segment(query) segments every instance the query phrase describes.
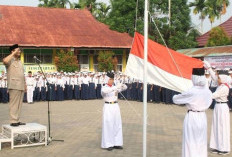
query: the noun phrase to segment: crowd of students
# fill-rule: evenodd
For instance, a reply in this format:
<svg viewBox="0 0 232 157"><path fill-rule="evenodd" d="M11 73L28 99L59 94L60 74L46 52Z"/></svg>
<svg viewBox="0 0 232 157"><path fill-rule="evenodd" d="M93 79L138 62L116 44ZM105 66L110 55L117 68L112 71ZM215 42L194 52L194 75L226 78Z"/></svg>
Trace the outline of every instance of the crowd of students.
<svg viewBox="0 0 232 157"><path fill-rule="evenodd" d="M71 73L60 71L62 72L45 73L46 79L41 72L38 72L33 74L30 70L25 76L26 80L26 84L27 88L25 92L23 101L28 103L32 103L36 101L56 101L73 100L71 99L78 100L102 99L101 93L101 89L106 83L106 78L105 80L106 73L102 72L95 73L91 72L77 72ZM118 95L119 99L124 99L143 102L143 84L141 81L127 76L122 73L115 73L115 77L114 82L116 86L119 82L120 83L126 84L128 88L124 91ZM174 94L178 94L178 92L162 87L152 84L148 83L147 90L147 101L149 102L158 103L173 104L172 98ZM4 103L8 103L9 97L7 91L7 79L6 74L3 73L0 77L0 102ZM207 70L205 74L208 81L208 85L210 90L214 93L218 85L216 81L212 79L212 78ZM230 95L228 99L230 108L232 108L232 81L230 81ZM214 100L210 108L214 108L215 102ZM212 69L216 72L218 69L214 68ZM229 72L232 77L231 71Z"/></svg>

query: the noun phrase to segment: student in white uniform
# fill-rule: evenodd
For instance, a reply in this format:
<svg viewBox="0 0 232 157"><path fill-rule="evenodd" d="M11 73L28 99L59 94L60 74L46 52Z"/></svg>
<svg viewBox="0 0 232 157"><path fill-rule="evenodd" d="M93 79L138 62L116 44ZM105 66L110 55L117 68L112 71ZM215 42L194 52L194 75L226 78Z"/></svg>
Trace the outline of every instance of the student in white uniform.
<svg viewBox="0 0 232 157"><path fill-rule="evenodd" d="M30 70L28 73L28 77L26 77L26 81L27 91L27 102L30 104L34 103L33 102L33 92L35 88L34 83L35 85L35 80L33 76L32 78L32 73Z"/></svg>
<svg viewBox="0 0 232 157"><path fill-rule="evenodd" d="M219 86L213 94L213 99L217 100L216 101L216 104L213 113L213 117L211 131L210 146L212 153L217 153L221 155L225 155L229 154L230 150L230 114L228 105L229 85L227 84L228 78L228 72L226 71L220 70L222 71L218 71L218 82Z"/></svg>
<svg viewBox="0 0 232 157"><path fill-rule="evenodd" d="M186 104L188 111L186 114L184 121L183 127L182 150L182 157L207 157L207 118L205 112L209 107L212 101L212 94L207 85L207 81L204 75L204 68L196 68L198 69L193 69L193 73L192 77L193 87L191 88L187 91L177 95L173 96L173 102L176 104Z"/></svg>
<svg viewBox="0 0 232 157"><path fill-rule="evenodd" d="M107 149L108 151L112 151L114 149L123 149L123 141L122 128L122 124L120 110L117 100L118 100L118 93L127 89L127 86L123 84L119 84L116 86L112 85L114 84L114 74L112 73L107 73L106 77L108 80L106 85L102 87L102 91L101 91L104 101L105 101L103 109L103 113L102 130L102 138L101 147Z"/></svg>

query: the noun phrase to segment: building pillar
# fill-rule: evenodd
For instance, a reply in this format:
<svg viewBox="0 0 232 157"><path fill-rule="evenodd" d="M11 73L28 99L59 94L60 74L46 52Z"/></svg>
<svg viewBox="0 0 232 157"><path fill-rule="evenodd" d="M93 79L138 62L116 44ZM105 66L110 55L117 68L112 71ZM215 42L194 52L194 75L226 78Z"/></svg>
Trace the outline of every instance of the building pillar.
<svg viewBox="0 0 232 157"><path fill-rule="evenodd" d="M55 62L56 50L57 49L53 49L52 59L52 63L54 66Z"/></svg>
<svg viewBox="0 0 232 157"><path fill-rule="evenodd" d="M89 54L89 68L92 73L94 70L93 56L93 54Z"/></svg>
<svg viewBox="0 0 232 157"><path fill-rule="evenodd" d="M126 66L126 49L123 50L122 61L122 72L125 72Z"/></svg>
<svg viewBox="0 0 232 157"><path fill-rule="evenodd" d="M20 58L22 63L24 64L24 52L22 50L21 55L21 57Z"/></svg>

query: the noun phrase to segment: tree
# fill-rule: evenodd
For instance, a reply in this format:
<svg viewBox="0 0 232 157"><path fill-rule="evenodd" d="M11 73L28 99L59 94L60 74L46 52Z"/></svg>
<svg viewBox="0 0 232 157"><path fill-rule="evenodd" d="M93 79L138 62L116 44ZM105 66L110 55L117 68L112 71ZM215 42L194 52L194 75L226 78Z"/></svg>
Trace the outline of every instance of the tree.
<svg viewBox="0 0 232 157"><path fill-rule="evenodd" d="M39 0L39 4L38 7L49 7L49 0Z"/></svg>
<svg viewBox="0 0 232 157"><path fill-rule="evenodd" d="M111 8L111 6L109 6L105 3L101 2L99 3L97 3L97 5L96 9L94 13L94 15L97 19L97 20L101 22L105 22L106 18L107 19L109 12Z"/></svg>
<svg viewBox="0 0 232 157"><path fill-rule="evenodd" d="M186 35L186 33L182 32L178 32L174 35L176 36L171 36L169 40L169 46L173 49L175 50L188 48L192 47L196 47L198 45L195 38L195 34L194 33L196 33L194 29L191 33L193 33L192 35ZM180 40L181 39L183 40Z"/></svg>
<svg viewBox="0 0 232 157"><path fill-rule="evenodd" d="M206 16L207 14L211 24L211 28L213 23L214 23L215 19L215 18L219 18L219 15L220 13L217 7L218 7L216 3L216 0L207 0L205 4L206 4L206 10L205 8L204 13Z"/></svg>
<svg viewBox="0 0 232 157"><path fill-rule="evenodd" d="M221 16L225 14L226 13L226 9L229 5L230 4L229 0L217 0L218 5L221 6L221 9L219 17L220 15L220 22L221 20Z"/></svg>
<svg viewBox="0 0 232 157"><path fill-rule="evenodd" d="M95 11L97 3L96 4L96 0L80 0L78 1L80 2L76 3L73 4L74 8L77 8L82 9L86 8L92 12L93 13Z"/></svg>
<svg viewBox="0 0 232 157"><path fill-rule="evenodd" d="M159 29L165 41L170 48L175 48L173 41L168 41L172 38L177 35L178 39L174 39L182 43L186 40L194 40L194 37L191 37L192 34L188 33L189 31L193 29L191 26L190 10L187 4L187 0L178 0L172 1L171 12L172 10L171 22L171 26L169 26L168 17L168 0L150 0L149 8L150 14L152 19L153 18ZM108 16L105 23L109 25L111 29L121 32L128 32L132 37L135 30L134 28L136 23L137 32L143 33L144 27L143 29L144 23L144 0L139 0L138 9L137 24L136 21L136 0L111 0L111 11ZM164 44L153 22L149 19L149 37L159 43ZM196 45L196 41L192 42L187 42L193 44L188 44L189 47L192 47ZM177 47L182 48L187 47L184 45L180 45ZM185 34L185 38L183 38L178 34ZM173 44L168 43L170 42Z"/></svg>
<svg viewBox="0 0 232 157"><path fill-rule="evenodd" d="M77 56L74 56L73 52L69 51L65 52L67 51L62 50L58 52L56 57L55 58L55 65L57 66L57 70L60 71L62 70L66 72L74 72L78 70L78 65Z"/></svg>
<svg viewBox="0 0 232 157"><path fill-rule="evenodd" d="M204 11L206 7L205 4L205 0L195 0L195 1L190 3L189 6L191 7L195 7L193 10L193 12L196 16L196 14L200 14L199 18L201 21L201 32L203 32L203 22L206 16Z"/></svg>
<svg viewBox="0 0 232 157"><path fill-rule="evenodd" d="M135 22L136 16L136 1L134 0L111 0L111 11L109 14L108 18L107 18L105 23L110 26L110 29L115 30L121 32L127 32L131 35L135 34L134 33ZM138 10L138 21L142 21L137 23L140 25L137 30L140 32L143 32L143 15L144 7L142 3L141 5L141 0L140 1L140 2ZM139 29L140 27L141 29L141 30Z"/></svg>
<svg viewBox="0 0 232 157"><path fill-rule="evenodd" d="M73 4L68 0L39 0L40 4L39 3L38 7L45 7L60 8L67 8L67 4L68 6L69 4L70 8L73 8Z"/></svg>
<svg viewBox="0 0 232 157"><path fill-rule="evenodd" d="M113 70L113 57L114 53L111 51L100 51L98 57L98 67L99 71L104 72L110 71Z"/></svg>
<svg viewBox="0 0 232 157"><path fill-rule="evenodd" d="M211 30L209 36L209 38L206 45L207 47L216 46L227 45L231 44L230 38L229 38L227 34L222 27L218 26L220 27L216 27Z"/></svg>
<svg viewBox="0 0 232 157"><path fill-rule="evenodd" d="M188 5L187 4L187 0L178 0L172 1L171 12L171 22L169 26L169 22L168 17L164 15L168 15L168 1L152 0L150 5L152 9L153 13L155 13L154 10L159 11L160 15L153 16L158 27L164 39L168 46L169 47L176 50L176 49L180 49L194 47L198 44L197 43L195 39L196 34L189 32L196 32L196 31L191 25L190 10ZM162 44L164 44L161 40L161 39L158 32L154 26L152 22L149 33L150 34L154 36L156 41Z"/></svg>

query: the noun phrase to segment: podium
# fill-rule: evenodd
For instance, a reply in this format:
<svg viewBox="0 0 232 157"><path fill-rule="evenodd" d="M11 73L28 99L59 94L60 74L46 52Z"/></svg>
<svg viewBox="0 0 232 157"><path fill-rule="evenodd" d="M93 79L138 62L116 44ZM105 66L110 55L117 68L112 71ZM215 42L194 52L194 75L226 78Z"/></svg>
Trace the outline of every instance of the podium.
<svg viewBox="0 0 232 157"><path fill-rule="evenodd" d="M1 149L1 143L8 142L12 143L11 144L11 149L13 149L16 147L24 147L42 145L47 145L47 127L43 125L36 123L26 123L26 125L20 125L16 127L10 126L9 124L5 125L2 126L2 133L0 133L0 151Z"/></svg>

